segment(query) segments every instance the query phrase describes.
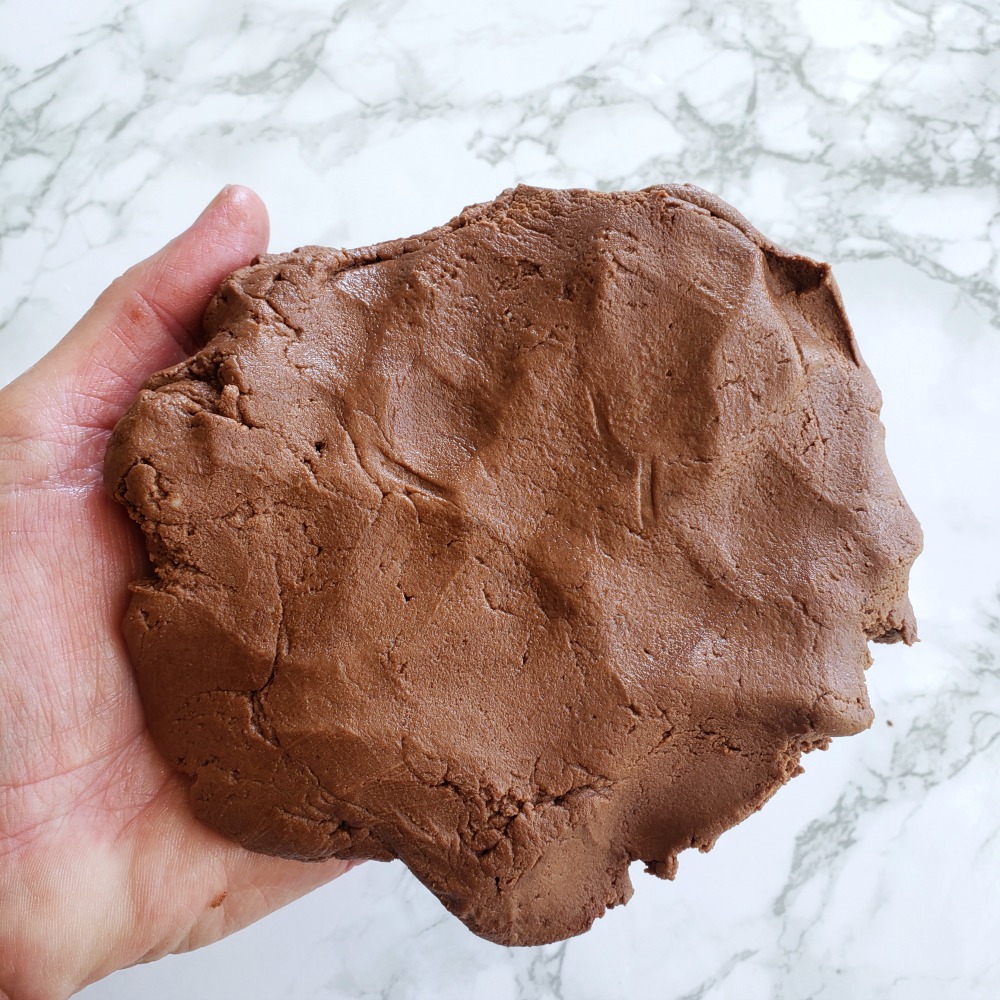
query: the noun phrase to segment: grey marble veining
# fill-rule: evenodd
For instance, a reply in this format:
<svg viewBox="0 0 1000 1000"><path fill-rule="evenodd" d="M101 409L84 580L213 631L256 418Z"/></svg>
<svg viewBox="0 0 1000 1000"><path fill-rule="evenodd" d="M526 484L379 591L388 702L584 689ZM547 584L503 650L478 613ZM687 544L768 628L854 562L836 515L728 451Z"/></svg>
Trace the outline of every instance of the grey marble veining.
<svg viewBox="0 0 1000 1000"><path fill-rule="evenodd" d="M193 0L97 5L0 2L0 384L16 375L54 343L112 277L181 229L224 182L254 185L271 207L275 250L311 242L354 245L425 229L516 182L611 189L678 180L697 182L730 200L764 232L798 250L833 261L864 354L883 390L890 461L928 537L912 581L922 640L914 649L879 648L868 678L877 719L871 731L806 758L806 772L705 855L684 854L676 883L659 883L635 871L636 897L581 938L540 949L503 950L471 936L397 865L368 865L214 948L118 974L84 992L90 1000L132 997L380 997L749 1000L756 998L990 998L1000 995L1000 768L1000 461L1000 10L995 3L895 0L572 3L568 0L456 4L433 0L212 4Z"/></svg>

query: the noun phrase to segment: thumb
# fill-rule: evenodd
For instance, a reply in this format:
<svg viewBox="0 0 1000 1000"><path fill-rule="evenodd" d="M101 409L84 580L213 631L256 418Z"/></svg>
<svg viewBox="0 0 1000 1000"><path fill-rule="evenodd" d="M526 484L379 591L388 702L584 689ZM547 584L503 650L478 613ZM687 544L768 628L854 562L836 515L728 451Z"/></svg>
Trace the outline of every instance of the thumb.
<svg viewBox="0 0 1000 1000"><path fill-rule="evenodd" d="M266 208L258 196L248 188L232 185L223 189L190 227L155 254L118 277L77 324L45 357L7 388L18 396L18 408L31 407L35 420L68 428L110 429L150 374L183 359L196 349L201 316L211 296L226 276L266 250L269 230Z"/></svg>

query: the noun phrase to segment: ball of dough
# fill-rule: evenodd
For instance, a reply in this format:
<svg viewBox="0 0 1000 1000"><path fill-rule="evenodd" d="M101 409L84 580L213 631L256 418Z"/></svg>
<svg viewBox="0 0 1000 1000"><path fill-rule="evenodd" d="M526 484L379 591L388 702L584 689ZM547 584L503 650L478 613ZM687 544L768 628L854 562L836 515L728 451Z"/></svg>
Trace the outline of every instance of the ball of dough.
<svg viewBox="0 0 1000 1000"><path fill-rule="evenodd" d="M205 314L206 347L187 361L153 377L114 431L106 460L106 486L142 527L155 575L135 582L124 628L150 726L161 752L190 779L190 803L202 821L253 850L299 859L398 858L475 933L505 944L542 944L578 933L631 894L629 862L671 879L682 849L709 847L799 770L800 753L869 727L867 640L912 642L916 632L905 590L921 534L885 461L878 390L860 355L828 267L774 246L725 203L692 186L661 186L623 194L517 188L421 236L351 251L312 247L264 257L226 280Z"/></svg>

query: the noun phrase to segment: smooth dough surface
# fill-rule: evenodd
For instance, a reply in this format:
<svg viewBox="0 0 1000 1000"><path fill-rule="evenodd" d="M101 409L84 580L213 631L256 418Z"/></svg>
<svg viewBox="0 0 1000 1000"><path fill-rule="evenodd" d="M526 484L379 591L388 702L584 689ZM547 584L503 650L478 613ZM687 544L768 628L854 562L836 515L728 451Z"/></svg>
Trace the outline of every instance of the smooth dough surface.
<svg viewBox="0 0 1000 1000"><path fill-rule="evenodd" d="M163 754L190 779L190 803L203 822L254 850L298 859L399 857L475 933L505 944L537 944L571 936L631 895L630 861L669 879L684 848L706 849L799 771L800 753L870 726L867 641L915 638L906 581L921 535L885 460L878 391L858 349L827 266L778 249L721 200L688 185L614 194L519 187L421 236L351 251L312 247L265 257L227 279L205 314L206 347L191 359L153 377L112 434L105 483L143 529L155 576L135 582L124 628L152 733Z"/></svg>

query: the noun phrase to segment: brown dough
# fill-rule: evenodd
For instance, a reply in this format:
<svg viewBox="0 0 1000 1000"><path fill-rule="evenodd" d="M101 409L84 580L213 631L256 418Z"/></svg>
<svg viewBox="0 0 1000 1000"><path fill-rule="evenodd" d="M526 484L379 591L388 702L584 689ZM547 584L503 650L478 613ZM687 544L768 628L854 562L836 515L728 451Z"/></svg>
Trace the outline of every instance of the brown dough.
<svg viewBox="0 0 1000 1000"><path fill-rule="evenodd" d="M862 361L828 266L778 249L726 204L693 186L663 186L626 194L517 188L424 235L349 252L316 247L264 257L226 280L205 314L206 347L187 362L154 376L113 432L105 483L143 529L156 577L136 581L124 628L151 728L164 755L191 779L190 802L203 822L254 850L297 859L399 857L472 931L503 944L539 944L575 935L632 893L627 864L641 858L655 875L673 878L678 851L708 847L799 771L799 754L870 726L867 642L916 638L906 582L921 532L885 462L878 390Z"/></svg>

